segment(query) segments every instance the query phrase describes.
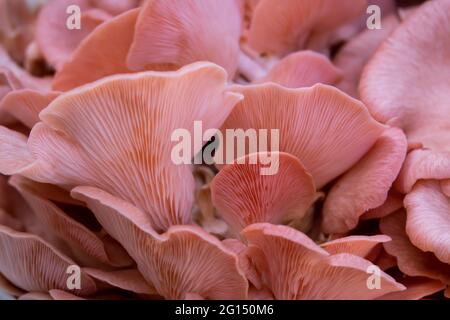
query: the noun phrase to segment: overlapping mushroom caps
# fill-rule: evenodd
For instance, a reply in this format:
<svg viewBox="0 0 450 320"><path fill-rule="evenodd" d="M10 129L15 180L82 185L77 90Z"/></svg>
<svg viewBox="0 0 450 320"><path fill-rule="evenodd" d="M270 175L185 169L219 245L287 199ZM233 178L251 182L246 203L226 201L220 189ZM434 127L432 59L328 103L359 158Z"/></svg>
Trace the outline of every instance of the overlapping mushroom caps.
<svg viewBox="0 0 450 320"><path fill-rule="evenodd" d="M130 48L134 32L134 28L138 14L140 9L135 9L126 12L105 22L88 35L72 54L70 58L55 75L52 84L53 89L58 90L65 91L110 75L121 73L129 73L130 71L126 65L126 57Z"/></svg>
<svg viewBox="0 0 450 320"><path fill-rule="evenodd" d="M123 244L136 262L139 269L146 280L155 287L156 291L165 298L174 299L201 298L214 299L244 299L247 295L247 281L239 267L237 256L220 243L218 239L199 228L194 226L171 226L165 234L160 235L153 230L150 219L142 211L122 200L114 197L96 188L84 187L77 187L72 192L74 197L87 202L99 221L113 237Z"/></svg>
<svg viewBox="0 0 450 320"><path fill-rule="evenodd" d="M265 76L256 80L257 83L270 82L274 82L289 88L308 87L318 83L328 84L332 85L338 82L341 77L341 71L334 66L325 56L314 52L307 50L294 53L288 55L272 66Z"/></svg>
<svg viewBox="0 0 450 320"><path fill-rule="evenodd" d="M22 299L420 299L438 292L439 297L450 297L450 143L448 78L450 19L450 0L435 0L404 13L390 0L349 1L313 0L145 0L48 0L41 9L30 1L0 2L0 40L0 283L0 292ZM213 153L218 163L189 163L202 150L217 148L217 143L205 144L214 133L225 138L228 130L240 130L231 137L251 143L254 132L257 146L223 141ZM365 30L368 4L381 5L382 30ZM69 270L80 271L81 288L68 287ZM182 150L175 139L181 131L194 139ZM196 120L208 134L197 141ZM175 150L185 161L173 160Z"/></svg>
<svg viewBox="0 0 450 320"><path fill-rule="evenodd" d="M230 164L224 167L216 176L211 183L212 202L218 209L221 215L230 226L235 235L239 233L241 229L253 223L260 222L282 223L296 218L300 219L304 216L314 200L315 194L315 188L312 179L298 159L287 153L258 153L248 155L241 159L237 159L235 164ZM264 168L264 159L268 157L273 160L270 164L272 168ZM264 169L275 171L270 175L263 175Z"/></svg>
<svg viewBox="0 0 450 320"><path fill-rule="evenodd" d="M450 0L437 0L425 4L407 16L405 22L399 26L377 51L363 73L360 88L361 96L374 116L381 121L390 123L403 129L410 144L418 146L408 153L395 186L400 192L407 194L404 201L406 213L397 213L395 217L387 217L382 220L382 226L388 234L396 232L399 238L394 244L386 246L398 260L399 268L408 275L420 275L439 280L448 285L448 276L440 276L450 270L449 250L450 246L446 238L450 231L449 218L450 214L447 180L450 176L450 130L448 117L450 113L450 87L447 80L450 75L444 66L449 65L450 49L448 38L450 31ZM417 67L423 63L428 64L426 69ZM406 225L406 234L401 228ZM391 77L392 74L400 74L396 77ZM403 53L407 47L408 55ZM401 226L394 226L395 222Z"/></svg>
<svg viewBox="0 0 450 320"><path fill-rule="evenodd" d="M273 83L232 87L232 90L243 94L246 98L238 103L224 123L221 129L224 137L227 129L269 129L268 141L271 141L270 129L279 130L279 151L290 153L298 158L312 177L318 190L354 165L372 146L383 131L385 127L372 118L363 104L339 91L333 87L319 84L309 88L289 89ZM227 150L227 146L224 142L225 153L234 151Z"/></svg>
<svg viewBox="0 0 450 320"><path fill-rule="evenodd" d="M5 174L20 174L37 181L54 184L69 188L79 185L96 186L132 202L149 215L153 227L159 231L166 230L170 225L190 223L190 212L193 200L194 181L189 165L175 165L171 158L171 150L174 145L171 139L172 132L177 129L193 130L194 120L202 121L205 129L219 127L242 95L225 91L226 72L221 68L209 63L196 63L177 71L165 73L152 72L111 77L85 86L58 97L40 114L41 122L34 126L29 138L1 127L1 172Z"/></svg>
<svg viewBox="0 0 450 320"><path fill-rule="evenodd" d="M243 235L249 244L246 254L261 277L259 285L270 289L276 299L369 299L379 297L388 293L403 290L404 287L382 271L380 275L381 286L379 290L369 290L367 283L368 279L367 272L372 263L356 255L345 253L331 254L318 246L309 238L299 231L285 226L262 223L252 225L243 230Z"/></svg>

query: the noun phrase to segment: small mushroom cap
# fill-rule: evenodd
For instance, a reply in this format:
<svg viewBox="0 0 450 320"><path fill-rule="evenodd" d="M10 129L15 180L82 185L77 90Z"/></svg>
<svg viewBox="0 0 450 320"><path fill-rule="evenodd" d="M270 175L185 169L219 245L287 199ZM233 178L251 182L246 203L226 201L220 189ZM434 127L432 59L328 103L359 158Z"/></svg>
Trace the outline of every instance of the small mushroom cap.
<svg viewBox="0 0 450 320"><path fill-rule="evenodd" d="M280 223L304 216L315 198L315 188L312 179L298 159L289 154L272 152L251 154L236 160L235 163L224 166L211 182L212 201L225 221L230 225L236 235L241 229L253 223L262 222ZM268 165L262 163L262 157L271 159L270 166L275 166L278 170L271 175L264 175L262 170Z"/></svg>

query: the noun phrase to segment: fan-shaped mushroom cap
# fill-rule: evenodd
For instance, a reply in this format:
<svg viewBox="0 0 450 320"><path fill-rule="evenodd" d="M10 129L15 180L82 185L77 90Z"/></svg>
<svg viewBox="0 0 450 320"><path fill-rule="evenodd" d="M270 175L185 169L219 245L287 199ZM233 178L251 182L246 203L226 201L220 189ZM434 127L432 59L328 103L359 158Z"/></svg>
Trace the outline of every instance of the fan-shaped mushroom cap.
<svg viewBox="0 0 450 320"><path fill-rule="evenodd" d="M354 255L344 253L335 255L331 255L302 233L290 227L265 223L257 223L249 226L242 231L243 236L247 239L249 245L247 253L261 277L263 284L271 289L276 299L368 299L375 298L387 293L401 290L405 288L388 275L381 271L381 290L370 290L367 285L368 273L368 267L372 265L369 261Z"/></svg>
<svg viewBox="0 0 450 320"><path fill-rule="evenodd" d="M362 99L376 119L384 122L395 119L395 123L405 131L409 141L422 143L424 147L436 150L448 149L450 141L450 133L448 121L448 115L450 111L450 87L449 83L450 75L447 67L450 63L450 43L448 39L450 32L450 1L446 0L428 1L414 12L399 26L377 51L363 73L360 85L360 91Z"/></svg>
<svg viewBox="0 0 450 320"><path fill-rule="evenodd" d="M339 81L341 77L341 71L330 62L326 56L310 51L300 51L289 55L282 59L272 67L266 76L262 79L258 79L255 83L274 82L286 87L291 88L308 87L318 83L328 84L332 85Z"/></svg>
<svg viewBox="0 0 450 320"><path fill-rule="evenodd" d="M194 182L190 164L175 164L172 158L172 149L175 145L171 138L175 130L182 129L192 133L194 121L202 121L204 130L220 127L236 102L242 98L240 94L225 91L226 73L222 68L210 63L197 63L185 67L175 72L149 72L112 76L57 97L40 115L42 122L34 126L27 145L24 136L0 126L0 171L5 174L18 173L37 181L54 184L69 188L79 185L97 186L133 203L149 215L153 227L158 231L167 229L170 225L190 223L193 198ZM199 151L201 145L185 152L193 151L192 155Z"/></svg>
<svg viewBox="0 0 450 320"><path fill-rule="evenodd" d="M211 184L212 200L225 221L230 225L234 233L238 234L243 227L258 222L264 222L279 223L302 217L311 205L315 197L315 188L312 179L298 159L289 154L273 152L269 154L265 153L251 154L236 160L234 164L227 165L216 175ZM267 164L262 164L262 157L269 157L273 161L270 165L277 169L270 175L263 175L263 171Z"/></svg>
<svg viewBox="0 0 450 320"><path fill-rule="evenodd" d="M127 64L131 70L143 70L147 65L156 64L167 64L172 63L181 66L197 61L210 61L220 65L226 69L230 78L232 78L237 68L239 53L239 39L241 31L242 14L240 0L223 1L219 0L173 0L171 1L147 1L142 8L137 20L133 42L128 55Z"/></svg>
<svg viewBox="0 0 450 320"><path fill-rule="evenodd" d="M272 83L258 85L242 86L233 86L230 90L244 94L245 99L238 103L225 122L221 129L224 137L227 129L269 129L268 138L270 142L270 129L279 129L279 151L290 153L298 158L312 176L318 189L347 170L359 160L371 147L383 131L385 127L373 119L363 104L341 92L334 87L318 84L310 88L290 89ZM228 152L225 144L224 151Z"/></svg>
<svg viewBox="0 0 450 320"><path fill-rule="evenodd" d="M293 51L306 48L321 49L328 43L330 33L337 27L351 21L359 15L363 13L366 6L366 0L345 0L337 2L332 0L261 0L257 4L253 14L249 32L249 42L252 47L261 52L273 54L277 54L281 56Z"/></svg>
<svg viewBox="0 0 450 320"><path fill-rule="evenodd" d="M340 178L335 183L328 194L324 205L322 227L325 233L344 233L356 227L358 223L360 216L370 209L376 208L382 205L386 200L390 189L400 170L406 154L407 144L404 133L399 128L390 128L384 132L372 148L359 162Z"/></svg>
<svg viewBox="0 0 450 320"><path fill-rule="evenodd" d="M237 256L226 248L219 240L197 227L193 226L172 226L166 233L159 235L151 227L150 220L141 210L124 201L98 189L90 187L77 187L71 192L75 198L85 201L105 229L124 246L136 262L139 270L145 279L154 286L157 292L166 298L173 299L185 298L194 295L209 299L243 299L247 297L248 283L242 272L239 268Z"/></svg>
<svg viewBox="0 0 450 320"><path fill-rule="evenodd" d="M384 243L383 245L388 253L396 257L398 268L407 275L412 276L421 276L438 280L446 284L450 283L450 265L442 262L431 252L424 252L413 245L409 239L405 229L407 218L405 212L401 210L395 213L381 219L380 224L380 228L382 232L392 238L392 241Z"/></svg>
<svg viewBox="0 0 450 320"><path fill-rule="evenodd" d="M0 42L17 62L23 62L25 58L25 53L27 45L30 43L33 37L33 24L37 10L35 6L30 5L30 1L22 0L0 0Z"/></svg>
<svg viewBox="0 0 450 320"><path fill-rule="evenodd" d="M51 289L56 289L67 290L68 268L75 263L38 237L30 234L15 231L5 226L0 226L0 272L10 281L15 285L20 288L27 291L46 292ZM96 291L96 287L94 281L85 273L81 271L81 285L80 289L75 291L82 295L86 294L90 294Z"/></svg>
<svg viewBox="0 0 450 320"><path fill-rule="evenodd" d="M417 247L425 252L433 252L436 257L443 262L450 264L450 199L441 192L439 182L435 181L421 181L416 184L411 192L405 196L404 204L407 211L406 231L411 242Z"/></svg>

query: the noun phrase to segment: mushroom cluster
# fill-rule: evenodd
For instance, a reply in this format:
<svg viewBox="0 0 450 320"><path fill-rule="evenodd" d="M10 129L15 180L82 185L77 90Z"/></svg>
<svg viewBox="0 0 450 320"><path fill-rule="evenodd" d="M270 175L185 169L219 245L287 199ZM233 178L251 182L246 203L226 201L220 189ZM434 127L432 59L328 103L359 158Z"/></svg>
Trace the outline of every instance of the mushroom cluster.
<svg viewBox="0 0 450 320"><path fill-rule="evenodd" d="M431 0L406 8L391 0L43 0L0 0L0 297L32 299L450 299L450 0ZM245 153L224 163L174 162L174 131L183 130L194 135L194 122L212 134L204 142L188 144L192 156L207 148L214 150L217 136L232 130L276 130L278 143L265 150L244 146ZM379 27L368 27L368 8L378 9ZM276 172L261 174L268 158L276 162Z"/></svg>

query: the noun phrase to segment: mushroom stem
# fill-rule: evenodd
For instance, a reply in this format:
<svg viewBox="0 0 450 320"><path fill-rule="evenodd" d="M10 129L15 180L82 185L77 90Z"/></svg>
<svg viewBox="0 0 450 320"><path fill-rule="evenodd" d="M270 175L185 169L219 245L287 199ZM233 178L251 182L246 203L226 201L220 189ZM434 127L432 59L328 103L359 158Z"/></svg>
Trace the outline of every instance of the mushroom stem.
<svg viewBox="0 0 450 320"><path fill-rule="evenodd" d="M241 51L239 55L239 60L238 69L239 73L243 75L250 82L263 77L267 74L267 70L250 57Z"/></svg>

